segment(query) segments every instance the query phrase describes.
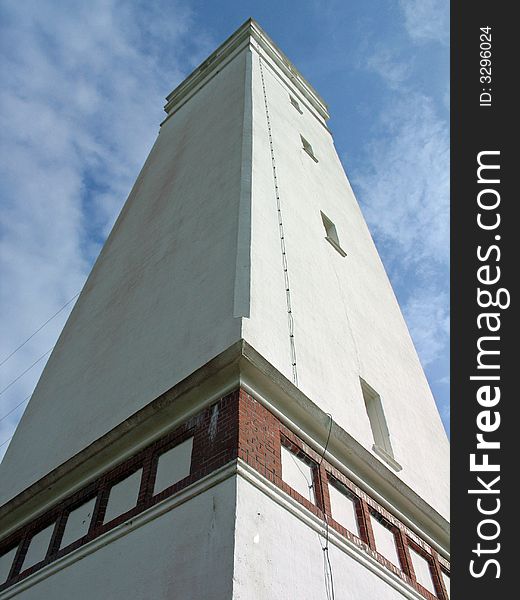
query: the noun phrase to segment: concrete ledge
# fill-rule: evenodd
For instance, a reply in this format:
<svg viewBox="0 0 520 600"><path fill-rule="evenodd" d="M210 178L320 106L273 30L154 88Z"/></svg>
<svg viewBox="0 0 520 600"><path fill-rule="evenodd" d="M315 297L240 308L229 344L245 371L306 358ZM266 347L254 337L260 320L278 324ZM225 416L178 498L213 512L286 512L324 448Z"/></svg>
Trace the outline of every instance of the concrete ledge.
<svg viewBox="0 0 520 600"><path fill-rule="evenodd" d="M105 471L149 444L180 423L227 393L241 386L266 407L316 451L322 454L329 427L329 416L315 404L244 340L239 340L209 362L105 435L5 504L0 509L0 520L3 525L2 538L35 517L60 500L91 481ZM449 523L406 484L390 469L334 422L325 458L444 556L448 556L449 540Z"/></svg>

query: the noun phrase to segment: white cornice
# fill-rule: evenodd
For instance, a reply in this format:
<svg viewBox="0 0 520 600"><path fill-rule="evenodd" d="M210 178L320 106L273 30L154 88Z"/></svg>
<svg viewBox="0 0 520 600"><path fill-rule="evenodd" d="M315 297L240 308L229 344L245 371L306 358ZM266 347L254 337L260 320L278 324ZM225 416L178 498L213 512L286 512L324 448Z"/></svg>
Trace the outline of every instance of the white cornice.
<svg viewBox="0 0 520 600"><path fill-rule="evenodd" d="M162 436L180 423L240 385L270 410L317 452L322 453L329 426L329 416L244 340L239 340L205 365L92 444L1 507L0 518L4 526L1 536L5 536L123 460ZM449 545L449 523L391 470L338 425L333 423L326 459L375 500L446 557Z"/></svg>
<svg viewBox="0 0 520 600"><path fill-rule="evenodd" d="M88 555L135 530L195 497L232 476L236 475L237 467L236 463L230 463L185 488L176 494L166 499L125 522L81 547L47 565L0 593L0 600L6 600L15 596L34 585L58 572Z"/></svg>
<svg viewBox="0 0 520 600"><path fill-rule="evenodd" d="M257 51L263 53L284 77L288 81L294 86L324 121L328 121L329 116L326 104L316 91L305 79L286 56L269 37L256 21L249 19L240 27L179 85L166 97L165 112L170 116L215 75L235 56L246 47L254 46Z"/></svg>

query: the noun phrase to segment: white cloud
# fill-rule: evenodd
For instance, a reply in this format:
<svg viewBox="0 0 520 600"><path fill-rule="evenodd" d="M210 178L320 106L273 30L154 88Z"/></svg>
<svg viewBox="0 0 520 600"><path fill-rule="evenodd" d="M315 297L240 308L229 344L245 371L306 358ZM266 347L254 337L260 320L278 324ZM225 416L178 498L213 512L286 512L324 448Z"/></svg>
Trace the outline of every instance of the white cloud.
<svg viewBox="0 0 520 600"><path fill-rule="evenodd" d="M361 63L363 67L376 73L383 78L388 86L393 89L398 89L410 77L411 71L411 65L396 58L394 52L388 47L380 46L367 57L365 61Z"/></svg>
<svg viewBox="0 0 520 600"><path fill-rule="evenodd" d="M0 312L3 318L0 361L81 288L87 273L158 132L164 97L211 48L204 34L191 35L192 15L179 3L102 0L68 2L66 11L60 3L29 1L3 4L1 21L3 86L0 96L0 146L3 158L0 168L1 237L0 242ZM0 390L53 345L68 311L64 312L0 369ZM32 391L44 360L0 397L0 418ZM0 444L11 435L22 408L0 422Z"/></svg>
<svg viewBox="0 0 520 600"><path fill-rule="evenodd" d="M404 13L406 29L411 38L419 42L428 41L438 42L445 45L449 44L449 2L446 0L400 0L400 5Z"/></svg>
<svg viewBox="0 0 520 600"><path fill-rule="evenodd" d="M449 340L449 326L448 293L440 292L438 288L433 286L415 290L403 307L403 311L423 366L427 366L438 358L439 354L444 351Z"/></svg>
<svg viewBox="0 0 520 600"><path fill-rule="evenodd" d="M379 134L368 146L365 161L358 169L354 182L363 205L365 215L376 237L391 248L392 255L402 263L422 270L427 262L446 263L449 255L449 133L447 123L437 116L433 103L430 99L418 93L408 92L391 97L393 101L381 116Z"/></svg>
<svg viewBox="0 0 520 600"><path fill-rule="evenodd" d="M364 154L358 162L353 181L365 215L399 296L408 325L423 365L427 367L448 353L449 331L448 265L449 261L449 124L444 115L446 97L436 99L419 90L413 72L415 56L403 54L403 46L376 46L361 67L378 75L383 84L382 109L374 119ZM448 38L448 7L446 2L431 0L402 0L400 4L408 34L414 42L435 41L444 44Z"/></svg>

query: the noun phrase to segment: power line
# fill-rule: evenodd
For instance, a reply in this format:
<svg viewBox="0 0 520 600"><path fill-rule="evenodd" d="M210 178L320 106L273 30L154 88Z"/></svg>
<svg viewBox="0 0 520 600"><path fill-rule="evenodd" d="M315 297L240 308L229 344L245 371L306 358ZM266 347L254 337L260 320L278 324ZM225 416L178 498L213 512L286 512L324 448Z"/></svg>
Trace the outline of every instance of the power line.
<svg viewBox="0 0 520 600"><path fill-rule="evenodd" d="M53 346L35 361L24 371L13 380L4 388L0 391L0 395L1 395L6 391L15 383L29 371L48 354L51 352L54 347L55 346Z"/></svg>
<svg viewBox="0 0 520 600"><path fill-rule="evenodd" d="M10 437L0 444L0 448L4 446L6 444L11 440L13 436Z"/></svg>
<svg viewBox="0 0 520 600"><path fill-rule="evenodd" d="M17 352L52 320L57 316L74 300L78 297L80 292L78 292L69 300L54 314L37 329L21 344L16 348L5 358L0 362L0 367L6 362Z"/></svg>
<svg viewBox="0 0 520 600"><path fill-rule="evenodd" d="M0 422L2 421L14 412L31 398L32 394L31 392L31 394L27 396L27 397L14 407L7 413L0 418Z"/></svg>
<svg viewBox="0 0 520 600"><path fill-rule="evenodd" d="M335 600L334 579L332 567L329 555L329 526L327 514L323 510L323 518L325 525L325 545L322 545L322 549L324 554L324 564L326 588L327 596L331 598L331 600ZM320 467L327 451L330 439L333 421L331 414L328 414L329 420L329 427L326 442L318 466L318 472L321 494L322 500L324 497L324 493L323 484Z"/></svg>
<svg viewBox="0 0 520 600"><path fill-rule="evenodd" d="M31 398L32 394L28 396L7 413L3 416L0 418L0 422L2 421L15 411L18 408L28 401ZM14 434L2 442L0 445L0 449L1 448L11 440L14 436Z"/></svg>

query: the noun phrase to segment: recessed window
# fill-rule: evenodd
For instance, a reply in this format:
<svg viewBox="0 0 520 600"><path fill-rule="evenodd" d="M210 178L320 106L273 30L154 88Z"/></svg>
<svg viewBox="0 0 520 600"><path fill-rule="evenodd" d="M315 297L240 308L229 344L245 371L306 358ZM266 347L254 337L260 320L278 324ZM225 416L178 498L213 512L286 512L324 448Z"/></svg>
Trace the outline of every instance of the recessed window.
<svg viewBox="0 0 520 600"><path fill-rule="evenodd" d="M46 556L55 524L53 524L34 535L31 540L23 562L22 571L44 560Z"/></svg>
<svg viewBox="0 0 520 600"><path fill-rule="evenodd" d="M382 516L377 513L373 512L371 514L371 522L374 535L376 548L377 552L383 556L396 566L400 568L400 562L397 550L395 535L390 525L386 522Z"/></svg>
<svg viewBox="0 0 520 600"><path fill-rule="evenodd" d="M335 249L341 256L345 257L346 253L341 247L337 230L335 225L324 213L320 211L321 216L323 224L325 231L325 238Z"/></svg>
<svg viewBox="0 0 520 600"><path fill-rule="evenodd" d="M433 594L436 595L436 592L432 577L430 565L430 561L426 559L423 555L418 552L411 546L409 546L409 550L415 575L417 582Z"/></svg>
<svg viewBox="0 0 520 600"><path fill-rule="evenodd" d="M332 517L339 523L352 533L359 537L359 532L356 509L357 505L357 498L344 486L332 479L329 482L329 495L331 507Z"/></svg>
<svg viewBox="0 0 520 600"><path fill-rule="evenodd" d="M300 136L304 151L316 162L318 162L318 160L315 155L312 147L310 143L301 135Z"/></svg>
<svg viewBox="0 0 520 600"><path fill-rule="evenodd" d="M120 515L128 511L136 506L140 487L142 472L142 468L113 486L110 490L104 521L106 523Z"/></svg>
<svg viewBox="0 0 520 600"><path fill-rule="evenodd" d="M159 456L154 487L154 495L173 485L186 477L190 474L191 458L193 443L193 437L190 438L163 453Z"/></svg>
<svg viewBox="0 0 520 600"><path fill-rule="evenodd" d="M281 448L282 478L287 484L305 498L315 503L314 485L313 476L313 467L282 445Z"/></svg>
<svg viewBox="0 0 520 600"><path fill-rule="evenodd" d="M401 470L401 466L395 461L388 428L384 413L381 399L378 393L362 379L360 379L364 401L372 432L374 441L373 450L396 470Z"/></svg>
<svg viewBox="0 0 520 600"><path fill-rule="evenodd" d="M303 111L302 111L298 102L291 94L290 97L290 101L294 108L301 114L303 114Z"/></svg>
<svg viewBox="0 0 520 600"><path fill-rule="evenodd" d="M63 548L75 541L85 536L88 532L95 504L95 498L92 498L70 512L68 516L60 547Z"/></svg>
<svg viewBox="0 0 520 600"><path fill-rule="evenodd" d="M7 579L9 575L15 555L16 555L17 547L15 547L0 556L0 585L4 583Z"/></svg>

